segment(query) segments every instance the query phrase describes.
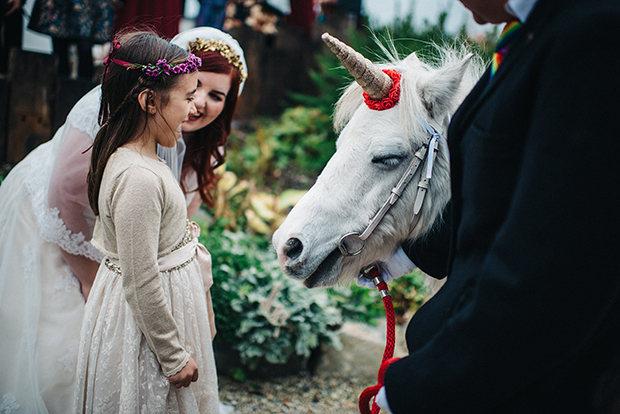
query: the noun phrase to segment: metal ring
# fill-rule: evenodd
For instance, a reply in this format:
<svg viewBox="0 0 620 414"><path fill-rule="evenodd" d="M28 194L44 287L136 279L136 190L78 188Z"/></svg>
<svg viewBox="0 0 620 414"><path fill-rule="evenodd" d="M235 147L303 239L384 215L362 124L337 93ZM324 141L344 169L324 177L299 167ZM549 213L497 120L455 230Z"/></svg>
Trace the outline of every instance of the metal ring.
<svg viewBox="0 0 620 414"><path fill-rule="evenodd" d="M340 251L343 256L354 256L360 254L365 246L365 240L361 238L359 233L353 232L354 233L349 233L342 236L339 242L338 247ZM356 250L351 253L345 243L347 239L351 239L356 236L356 242L362 245Z"/></svg>

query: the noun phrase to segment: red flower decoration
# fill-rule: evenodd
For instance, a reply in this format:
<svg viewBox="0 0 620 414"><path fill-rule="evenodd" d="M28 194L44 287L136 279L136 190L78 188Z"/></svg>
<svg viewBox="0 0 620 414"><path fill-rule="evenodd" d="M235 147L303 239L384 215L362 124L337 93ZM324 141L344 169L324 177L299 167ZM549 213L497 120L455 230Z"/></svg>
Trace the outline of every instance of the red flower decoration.
<svg viewBox="0 0 620 414"><path fill-rule="evenodd" d="M393 81L393 85L389 92L388 96L384 98L379 100L373 99L365 92L363 94L364 100L366 104L370 109L379 111L389 109L393 107L398 103L400 96L400 84L401 74L394 70L387 69L383 69L383 72L387 74Z"/></svg>

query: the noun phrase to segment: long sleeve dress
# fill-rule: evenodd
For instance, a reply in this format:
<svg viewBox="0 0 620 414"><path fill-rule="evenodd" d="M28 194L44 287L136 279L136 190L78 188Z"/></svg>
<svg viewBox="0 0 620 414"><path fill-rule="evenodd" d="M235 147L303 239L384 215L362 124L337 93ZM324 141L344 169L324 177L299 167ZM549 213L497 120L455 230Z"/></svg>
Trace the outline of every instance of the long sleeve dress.
<svg viewBox="0 0 620 414"><path fill-rule="evenodd" d="M178 183L164 162L148 158L126 148L120 148L109 158L100 188L99 210L92 243L106 256L99 269L86 306L79 349L74 412L191 413L217 413L219 409L217 382L207 301L200 265L196 259L197 247L186 216L185 198ZM199 368L199 379L186 388L171 387L167 377L178 373L192 356Z"/></svg>

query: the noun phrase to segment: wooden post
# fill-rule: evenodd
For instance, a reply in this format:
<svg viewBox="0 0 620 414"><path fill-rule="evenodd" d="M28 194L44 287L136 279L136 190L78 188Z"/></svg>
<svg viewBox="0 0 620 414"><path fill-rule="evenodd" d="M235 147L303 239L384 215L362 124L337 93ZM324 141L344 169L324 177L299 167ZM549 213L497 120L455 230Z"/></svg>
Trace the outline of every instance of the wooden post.
<svg viewBox="0 0 620 414"><path fill-rule="evenodd" d="M52 111L56 86L56 68L54 56L13 49L10 54L8 85L9 95L7 149L6 159L9 164L16 164L40 144L52 138Z"/></svg>

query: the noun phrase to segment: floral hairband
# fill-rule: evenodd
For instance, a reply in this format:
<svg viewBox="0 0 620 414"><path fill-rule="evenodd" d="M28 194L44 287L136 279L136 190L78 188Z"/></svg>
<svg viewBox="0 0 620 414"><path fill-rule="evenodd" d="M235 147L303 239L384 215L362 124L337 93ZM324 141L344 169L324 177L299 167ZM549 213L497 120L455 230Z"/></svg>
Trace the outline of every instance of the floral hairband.
<svg viewBox="0 0 620 414"><path fill-rule="evenodd" d="M105 58L104 63L107 73L107 68L111 62L115 63L128 69L135 69L143 71L147 76L156 77L162 74L168 75L175 74L184 74L196 72L201 67L202 63L201 59L193 54L191 54L185 62L177 64L169 64L166 59L159 59L156 64L149 63L145 65L136 63L131 63L117 59L111 57L113 53L120 48L120 43L116 40L114 40L112 50L109 56Z"/></svg>

